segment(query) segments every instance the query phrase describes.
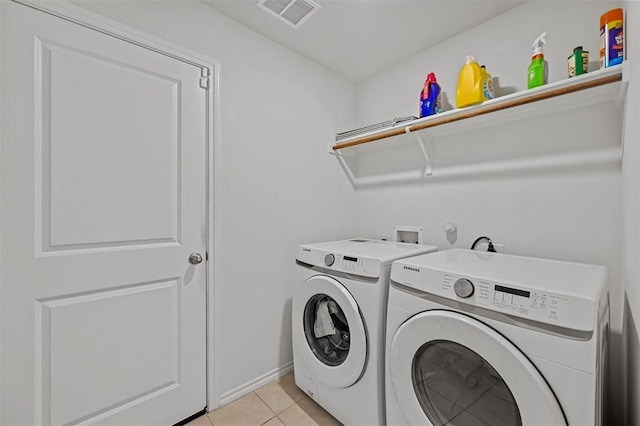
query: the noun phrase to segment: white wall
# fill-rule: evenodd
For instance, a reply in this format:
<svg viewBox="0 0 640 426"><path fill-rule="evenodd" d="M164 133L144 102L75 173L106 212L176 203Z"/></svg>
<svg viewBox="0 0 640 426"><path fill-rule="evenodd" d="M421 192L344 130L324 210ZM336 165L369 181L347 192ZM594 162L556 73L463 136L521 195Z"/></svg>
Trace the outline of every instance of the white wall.
<svg viewBox="0 0 640 426"><path fill-rule="evenodd" d="M638 260L640 253L638 246L640 242L640 123L637 118L640 114L640 82L637 77L640 73L640 6L637 2L625 1L626 14L625 45L627 59L625 73L634 77L629 81L625 127L625 152L623 164L623 188L624 236L623 267L622 274L625 285L626 297L625 330L627 363L629 370L627 376L627 424L640 424L640 353L640 338L638 334L640 327L640 264Z"/></svg>
<svg viewBox="0 0 640 426"><path fill-rule="evenodd" d="M619 165L588 168L555 168L525 172L507 172L472 177L444 178L421 183L365 188L357 191L358 211L357 234L373 237L389 234L393 225L423 226L426 242L445 248L451 247L442 226L450 220L458 225L458 239L452 246L468 248L476 237L488 234L495 242L504 243L509 253L602 264L609 268L612 312L611 384L622 383L624 375L621 367L623 358L622 343L623 293L621 283L621 173ZM376 74L358 84L358 124L365 125L399 116L417 114L418 96L427 72L434 71L450 101L454 103L457 75L467 53L473 53L494 77L498 77L500 93L525 89L532 41L544 30L549 34L545 54L550 66L550 81L560 80L566 76L566 60L575 46L582 45L590 52L591 66L599 60L599 16L615 6L616 2L540 2L534 0ZM481 157L483 144L489 145L496 139L512 140L515 153L557 137L546 122L537 123L532 119L519 132L515 125L490 128L460 136L451 142L461 143L463 138L475 140L459 146L474 147ZM624 395L618 386L612 385L611 409L615 414L612 424L620 424L624 408L621 403ZM590 137L610 139L614 145L621 137L620 129L606 129ZM562 115L552 125L561 126Z"/></svg>
<svg viewBox="0 0 640 426"><path fill-rule="evenodd" d="M215 338L216 368L213 375L215 392L225 402L241 393L256 380L280 368L288 368L292 360L291 349L290 315L296 248L299 243L351 237L354 202L351 190L337 163L326 152L327 141L335 137L336 125L349 127L353 122L355 91L353 83L278 45L223 16L204 4L193 1L113 1L83 2L77 4L105 16L210 57L221 64L220 87L218 226L216 230L219 252L214 253L218 267L215 274Z"/></svg>

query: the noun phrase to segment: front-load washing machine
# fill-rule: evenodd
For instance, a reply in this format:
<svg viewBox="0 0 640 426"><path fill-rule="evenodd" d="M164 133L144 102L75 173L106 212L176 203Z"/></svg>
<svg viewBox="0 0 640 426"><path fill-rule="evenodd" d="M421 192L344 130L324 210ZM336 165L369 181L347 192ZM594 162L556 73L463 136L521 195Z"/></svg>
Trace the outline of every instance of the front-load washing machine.
<svg viewBox="0 0 640 426"><path fill-rule="evenodd" d="M437 247L431 246L363 239L353 239L333 242L303 245L298 248L297 259L297 281L292 305L292 330L294 371L296 384L337 419L345 425L384 425L384 337L385 317L391 264L393 260L435 251Z"/></svg>
<svg viewBox="0 0 640 426"><path fill-rule="evenodd" d="M453 249L396 261L392 267L387 319L386 370L387 424L394 425L599 425L603 423L603 392L605 380L609 310L606 267L467 250Z"/></svg>

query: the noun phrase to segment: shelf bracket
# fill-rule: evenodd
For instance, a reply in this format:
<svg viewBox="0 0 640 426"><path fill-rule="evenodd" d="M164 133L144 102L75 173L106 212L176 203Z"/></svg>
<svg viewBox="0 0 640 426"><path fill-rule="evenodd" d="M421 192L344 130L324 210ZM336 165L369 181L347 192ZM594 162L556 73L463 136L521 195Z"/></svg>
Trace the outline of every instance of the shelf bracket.
<svg viewBox="0 0 640 426"><path fill-rule="evenodd" d="M618 94L618 96L615 105L617 106L616 107L620 108L624 107L626 101L626 97L628 88L629 81L622 81Z"/></svg>
<svg viewBox="0 0 640 426"><path fill-rule="evenodd" d="M432 157L431 153L432 143L431 137L427 136L426 142L422 137L418 131L415 134L423 155L425 159L425 165L424 176L432 176Z"/></svg>
<svg viewBox="0 0 640 426"><path fill-rule="evenodd" d="M345 157L341 152L333 151L334 152L330 152L330 154L335 155L338 160L341 166L349 179L351 184L355 187L358 186L358 181L351 170L345 159Z"/></svg>

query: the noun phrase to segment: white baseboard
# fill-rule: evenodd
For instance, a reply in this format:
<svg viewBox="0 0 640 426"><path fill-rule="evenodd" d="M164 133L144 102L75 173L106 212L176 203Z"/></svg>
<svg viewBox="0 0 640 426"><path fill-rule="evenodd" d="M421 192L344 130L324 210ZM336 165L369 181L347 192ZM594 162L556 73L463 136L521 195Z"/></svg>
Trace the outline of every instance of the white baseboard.
<svg viewBox="0 0 640 426"><path fill-rule="evenodd" d="M223 406L263 386L269 382L279 377L281 377L287 374L293 370L293 362L291 361L248 382L220 395L219 405Z"/></svg>

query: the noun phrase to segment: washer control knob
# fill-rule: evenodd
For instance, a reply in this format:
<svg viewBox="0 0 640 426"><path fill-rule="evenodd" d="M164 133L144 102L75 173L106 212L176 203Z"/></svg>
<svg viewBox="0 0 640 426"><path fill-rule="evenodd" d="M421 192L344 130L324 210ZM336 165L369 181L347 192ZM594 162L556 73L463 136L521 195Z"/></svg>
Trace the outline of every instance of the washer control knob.
<svg viewBox="0 0 640 426"><path fill-rule="evenodd" d="M459 278L454 284L454 290L457 296L461 298L468 298L472 296L474 292L474 287L473 283L469 280L465 278Z"/></svg>
<svg viewBox="0 0 640 426"><path fill-rule="evenodd" d="M335 256L332 254L326 254L324 258L324 262L327 266L331 266L334 264L335 260Z"/></svg>

